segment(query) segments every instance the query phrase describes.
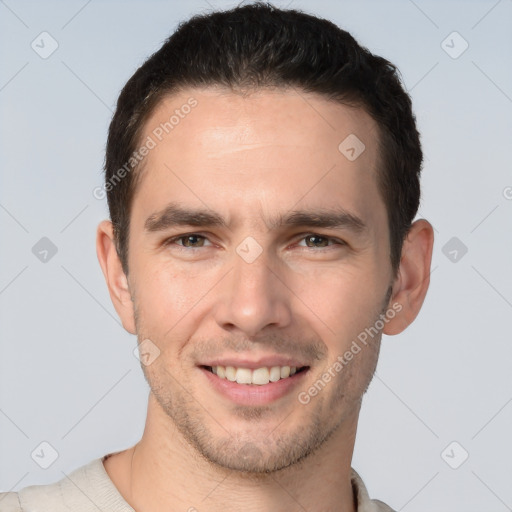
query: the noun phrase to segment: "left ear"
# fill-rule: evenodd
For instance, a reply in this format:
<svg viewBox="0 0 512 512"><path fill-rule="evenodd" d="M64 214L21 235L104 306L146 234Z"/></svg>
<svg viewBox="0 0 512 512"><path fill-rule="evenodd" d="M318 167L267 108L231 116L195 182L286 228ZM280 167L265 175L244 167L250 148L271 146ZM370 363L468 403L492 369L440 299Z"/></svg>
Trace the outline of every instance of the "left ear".
<svg viewBox="0 0 512 512"><path fill-rule="evenodd" d="M424 219L419 219L412 224L407 235L402 248L401 258L398 275L393 286L393 291L389 306L396 304L397 315L387 322L383 330L383 334L392 335L398 334L407 328L414 320L418 314L424 301L430 282L430 269L434 238L433 229L430 223Z"/></svg>

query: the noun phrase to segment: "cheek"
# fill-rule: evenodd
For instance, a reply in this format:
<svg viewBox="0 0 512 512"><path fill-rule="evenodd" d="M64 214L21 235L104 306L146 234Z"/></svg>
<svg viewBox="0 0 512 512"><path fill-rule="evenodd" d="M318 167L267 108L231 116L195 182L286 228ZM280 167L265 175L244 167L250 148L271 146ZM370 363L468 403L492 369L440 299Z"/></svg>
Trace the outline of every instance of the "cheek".
<svg viewBox="0 0 512 512"><path fill-rule="evenodd" d="M368 323L374 321L374 315L378 315L385 292L385 282L375 267L367 262L359 265L344 265L340 264L330 267L323 267L321 271L310 274L297 276L291 289L298 290L297 295L309 309L312 315L317 318L315 323L325 324L322 330L329 337L333 337L345 339L347 335L352 334L365 327Z"/></svg>
<svg viewBox="0 0 512 512"><path fill-rule="evenodd" d="M148 339L158 347L159 353L154 362L144 368L145 375L157 393L160 388L164 390L173 383L172 374L181 367L180 353L190 337L190 312L193 308L194 300L186 291L186 283L173 272L153 271L146 271L138 274L137 299L137 332L139 339ZM166 395L162 391L162 396Z"/></svg>
<svg viewBox="0 0 512 512"><path fill-rule="evenodd" d="M152 265L146 262L137 267L137 293L138 311L141 322L141 326L146 334L150 335L164 343L169 339L187 339L198 326L199 316L203 315L205 306L212 302L211 292L215 287L223 273L218 270L190 266L156 262Z"/></svg>
<svg viewBox="0 0 512 512"><path fill-rule="evenodd" d="M147 266L137 274L137 288L138 309L145 326L153 332L157 330L161 334L169 329L191 309L193 302L193 287L194 280L188 280L178 273L167 269L151 269Z"/></svg>

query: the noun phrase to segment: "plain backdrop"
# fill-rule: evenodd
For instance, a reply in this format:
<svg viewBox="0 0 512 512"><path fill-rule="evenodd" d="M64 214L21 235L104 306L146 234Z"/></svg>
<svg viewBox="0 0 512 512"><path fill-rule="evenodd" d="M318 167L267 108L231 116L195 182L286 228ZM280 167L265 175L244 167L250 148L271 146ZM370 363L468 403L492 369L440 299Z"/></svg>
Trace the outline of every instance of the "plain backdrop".
<svg viewBox="0 0 512 512"><path fill-rule="evenodd" d="M275 0L276 6L297 8L326 17L353 34L360 43L396 64L412 97L425 153L420 214L434 225L436 235L430 289L419 317L403 334L384 338L377 371L363 404L352 466L362 475L371 495L403 511L500 512L512 509L512 345L511 341L512 295L512 0L417 1ZM95 232L98 222L108 216L106 201L94 198L93 191L101 182L107 129L118 94L127 79L181 22L193 14L236 5L225 0L155 1L87 1L34 2L7 0L0 2L1 67L0 200L0 491L17 490L28 485L53 482L94 458L131 446L142 436L149 390L134 352L137 340L122 329L111 302L95 254Z"/></svg>

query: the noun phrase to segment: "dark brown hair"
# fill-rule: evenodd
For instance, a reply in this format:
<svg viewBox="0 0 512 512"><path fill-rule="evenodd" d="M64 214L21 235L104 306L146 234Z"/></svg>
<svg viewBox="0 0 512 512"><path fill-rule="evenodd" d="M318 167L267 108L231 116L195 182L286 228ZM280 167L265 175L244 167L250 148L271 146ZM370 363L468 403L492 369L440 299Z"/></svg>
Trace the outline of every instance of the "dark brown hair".
<svg viewBox="0 0 512 512"><path fill-rule="evenodd" d="M165 96L190 87L222 86L235 91L268 87L297 88L303 91L316 93L336 102L361 107L371 115L379 127L380 161L378 185L387 209L391 251L390 260L395 276L398 271L403 241L419 208L422 152L410 98L402 86L396 67L384 58L374 55L359 45L352 36L329 21L295 10L283 10L266 3L257 2L232 9L193 17L180 25L158 50L139 68L122 89L109 129L105 161L105 183L110 214L113 225L117 250L124 270L128 274L127 254L131 205L137 181L137 163L133 156L137 149L145 123L156 107Z"/></svg>

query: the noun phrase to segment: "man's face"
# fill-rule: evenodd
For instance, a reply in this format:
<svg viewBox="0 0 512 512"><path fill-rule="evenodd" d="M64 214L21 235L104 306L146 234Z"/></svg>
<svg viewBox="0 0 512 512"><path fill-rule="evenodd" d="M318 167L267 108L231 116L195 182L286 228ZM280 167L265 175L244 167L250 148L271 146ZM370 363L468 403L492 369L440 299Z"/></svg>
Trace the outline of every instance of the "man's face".
<svg viewBox="0 0 512 512"><path fill-rule="evenodd" d="M376 124L364 111L339 105L316 95L289 91L262 91L246 96L210 89L190 90L164 100L146 124L142 142L150 136L158 143L146 157L144 171L133 200L130 229L128 279L134 302L138 340L149 339L161 352L151 364L142 368L160 407L160 419L179 430L186 440L210 461L231 469L257 472L282 469L302 459L348 425L355 428L361 399L375 370L381 334L370 337L350 361L342 359L360 333L373 326L387 308L392 278L386 208L377 188L378 144ZM163 138L159 142L153 132L192 96L198 102ZM235 379L278 380L264 385L230 382L234 371L215 367L235 367ZM358 148L352 151L354 134L366 147L356 159ZM322 222L329 215L340 215L339 226ZM180 210L205 212L205 216L193 215L197 225ZM286 379L287 367L297 366L297 373ZM307 391L320 380L316 394ZM350 135L348 147L337 147ZM335 361L345 361L338 371ZM209 215L226 222L213 222ZM326 371L333 377L326 382Z"/></svg>

